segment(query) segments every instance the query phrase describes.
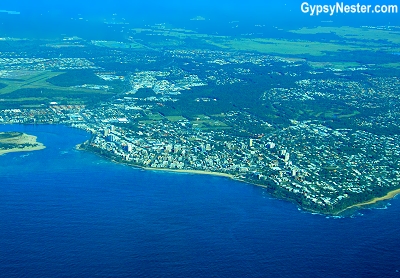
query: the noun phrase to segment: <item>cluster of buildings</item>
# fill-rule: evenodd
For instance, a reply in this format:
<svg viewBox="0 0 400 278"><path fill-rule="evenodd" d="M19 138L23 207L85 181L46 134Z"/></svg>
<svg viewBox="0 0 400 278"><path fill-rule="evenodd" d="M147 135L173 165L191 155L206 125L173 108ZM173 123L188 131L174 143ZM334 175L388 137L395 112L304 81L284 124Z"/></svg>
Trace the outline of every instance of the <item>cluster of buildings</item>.
<svg viewBox="0 0 400 278"><path fill-rule="evenodd" d="M188 90L193 87L200 86L206 86L207 84L202 81L196 74L188 74L178 68L173 68L170 72L162 71L143 71L135 73L130 76L130 81L131 89L130 93L135 94L139 89L146 88L152 89L156 94L167 95L177 95L181 93L181 91ZM173 81L169 78L170 75L175 77Z"/></svg>
<svg viewBox="0 0 400 278"><path fill-rule="evenodd" d="M161 71L133 71L125 77L130 85L130 91L118 95L94 108L89 109L83 105L64 105L53 102L36 109L24 108L0 110L0 123L63 123L84 129L92 133L92 139L81 146L111 158L140 167L188 171L193 170L228 174L234 178L266 187L277 196L293 200L306 209L326 213L335 213L357 202L361 202L399 187L400 177L400 132L374 133L375 128L390 130L399 127L399 114L396 104L400 79L396 77L368 77L368 83L340 78L324 78L302 79L290 70L299 65L289 60L265 55L193 50L174 50L166 52L174 59L183 59L192 68L201 70L186 71L176 66L171 66ZM199 86L205 86L212 81L216 86L241 82L249 75L254 74L248 64L264 67L271 67L276 63L282 64L281 72L271 70L270 75L296 77L293 87L280 86L267 90L260 88L260 101L280 107L290 101L297 103L340 101L355 109L370 109L376 112L369 114L336 115L350 121L347 128L333 128L327 119L307 116L308 120L291 120L289 125L276 126L247 107L242 107L215 115L203 114L188 120L183 115L167 117L157 111L168 103L181 101L179 94L190 93L190 89ZM94 62L78 58L13 58L1 57L0 63L3 73L16 69L32 70L78 68L96 68ZM213 105L218 99L208 96L200 97L196 95L191 101L205 105ZM111 81L125 78L118 75L104 73L97 75L102 79ZM155 93L148 96L134 95L141 89L151 89ZM105 91L111 87L93 84L84 86Z"/></svg>
<svg viewBox="0 0 400 278"><path fill-rule="evenodd" d="M267 186L274 184L279 195L301 201L302 206L310 210L330 212L340 210L355 199L361 199L363 194L368 193L372 195L379 188L383 191L388 191L400 183L400 155L399 136L377 136L367 132L355 130L335 130L313 121L299 122L293 121L291 126L272 135L252 138L243 138L230 136L223 131L202 131L193 127L193 123L186 120L177 122L159 121L137 124L134 128L106 124L100 125L79 124L80 127L91 131L94 135L87 147L108 156L140 167L187 170L197 170L229 174L238 179L252 183Z"/></svg>
<svg viewBox="0 0 400 278"><path fill-rule="evenodd" d="M359 197L366 194L373 196L375 192L387 192L394 188L398 187L400 180L400 135L378 135L365 131L353 129L333 129L323 125L318 121L306 121L302 122L292 121L292 125L270 138L279 144L284 144L292 156L293 163L301 170L302 174L306 177L301 189L305 198L317 202L321 205L321 201L328 206L335 207L344 202L349 204L351 199L363 199Z"/></svg>
<svg viewBox="0 0 400 278"><path fill-rule="evenodd" d="M93 63L85 58L43 58L21 57L0 57L0 68L4 70L16 70L33 71L56 70L60 70L83 69L94 69L96 68Z"/></svg>
<svg viewBox="0 0 400 278"><path fill-rule="evenodd" d="M54 102L46 107L40 108L28 108L6 109L0 110L0 123L25 124L51 124L58 123L83 122L85 113L84 114L85 105L59 105Z"/></svg>

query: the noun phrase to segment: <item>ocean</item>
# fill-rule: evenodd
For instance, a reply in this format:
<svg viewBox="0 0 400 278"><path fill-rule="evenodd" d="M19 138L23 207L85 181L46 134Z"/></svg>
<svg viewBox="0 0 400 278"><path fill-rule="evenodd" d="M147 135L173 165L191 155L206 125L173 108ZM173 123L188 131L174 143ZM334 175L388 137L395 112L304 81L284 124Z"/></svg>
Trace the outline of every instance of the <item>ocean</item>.
<svg viewBox="0 0 400 278"><path fill-rule="evenodd" d="M90 135L84 131L59 125L0 125L0 131L22 131L36 136L48 148L38 151L5 154L0 159L0 277L400 277L400 201L398 197L370 209L363 209L343 217L331 217L305 212L292 203L272 198L262 188L221 177L202 175L148 171L113 163L91 153L76 150L75 145L88 139Z"/></svg>

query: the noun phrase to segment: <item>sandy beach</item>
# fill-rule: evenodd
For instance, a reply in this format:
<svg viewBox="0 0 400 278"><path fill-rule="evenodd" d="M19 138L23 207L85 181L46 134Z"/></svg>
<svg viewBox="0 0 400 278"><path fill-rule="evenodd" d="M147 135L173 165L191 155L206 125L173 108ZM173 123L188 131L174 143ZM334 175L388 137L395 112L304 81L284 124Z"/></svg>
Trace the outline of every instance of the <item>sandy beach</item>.
<svg viewBox="0 0 400 278"><path fill-rule="evenodd" d="M139 168L144 170L157 171L176 173L196 174L205 175L209 175L230 178L230 179L242 182L259 187L270 189L269 185L265 185L254 182L247 181L238 176L232 174L217 172L206 171L200 170L193 170L161 168L143 167L145 166L130 163L125 161L118 161L111 158L111 161ZM378 202L386 200L391 199L400 193L400 189L397 189L390 192L382 197L377 197L372 199L372 200L352 205L339 211L335 212L331 212L330 214L335 215L339 215L345 211L356 207L360 207L377 203ZM81 150L86 150L82 146L83 144L76 145L76 149ZM292 201L298 205L300 204L296 200L288 198L282 198L291 201ZM111 157L94 152L108 159ZM313 210L308 210L311 212L315 212L320 213L319 211Z"/></svg>
<svg viewBox="0 0 400 278"><path fill-rule="evenodd" d="M31 144L35 146L33 146L20 148L21 147L17 147L4 150L0 150L0 155L7 154L5 153L20 152L26 152L40 150L46 148L43 144L36 141L37 137L32 135L25 134L21 134L23 135L17 137L1 140L2 143L15 144L15 145L26 144Z"/></svg>
<svg viewBox="0 0 400 278"><path fill-rule="evenodd" d="M180 173L200 174L205 175L210 175L223 177L232 178L233 180L234 176L233 175L224 173L215 172L196 170L182 170L163 168L156 168L144 167L140 167L146 170L159 171L173 172Z"/></svg>
<svg viewBox="0 0 400 278"><path fill-rule="evenodd" d="M393 198L397 195L400 194L400 189L396 189L396 190L391 191L384 196L380 197L373 198L372 200L356 204L353 205L348 207L340 212L338 213L340 213L347 210L352 208L365 206L374 204L380 202L380 201L389 200Z"/></svg>

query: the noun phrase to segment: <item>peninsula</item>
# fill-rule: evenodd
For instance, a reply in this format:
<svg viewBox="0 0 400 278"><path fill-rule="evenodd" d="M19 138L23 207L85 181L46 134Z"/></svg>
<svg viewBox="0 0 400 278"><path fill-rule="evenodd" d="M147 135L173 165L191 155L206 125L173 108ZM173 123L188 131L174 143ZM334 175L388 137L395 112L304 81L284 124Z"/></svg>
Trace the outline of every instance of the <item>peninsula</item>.
<svg viewBox="0 0 400 278"><path fill-rule="evenodd" d="M241 33L234 37L217 35L206 31L176 28L166 25L150 25L145 28L115 24L111 24L108 28L128 28L114 33L124 34L123 38L98 39L92 38L68 37L49 40L28 40L33 50L26 52L25 39L5 38L0 65L0 124L66 124L89 132L93 136L80 147L116 161L145 169L219 175L264 187L272 196L291 201L305 210L330 215L334 215L393 197L400 187L400 116L399 107L400 79L399 30L391 25L377 29L372 26L337 28L331 27L279 30L281 38L271 38L268 33L258 36L258 32ZM43 147L34 140L12 146L8 140L1 152L34 150ZM376 37L385 39L377 43Z"/></svg>
<svg viewBox="0 0 400 278"><path fill-rule="evenodd" d="M46 148L42 143L36 141L37 137L35 136L19 132L0 132L0 155L13 152L23 152L39 150Z"/></svg>

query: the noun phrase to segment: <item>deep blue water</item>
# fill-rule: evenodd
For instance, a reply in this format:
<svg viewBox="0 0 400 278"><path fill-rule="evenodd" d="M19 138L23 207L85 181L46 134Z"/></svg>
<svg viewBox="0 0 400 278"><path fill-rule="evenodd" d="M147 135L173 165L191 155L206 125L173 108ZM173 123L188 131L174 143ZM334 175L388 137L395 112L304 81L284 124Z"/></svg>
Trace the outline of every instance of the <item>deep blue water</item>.
<svg viewBox="0 0 400 278"><path fill-rule="evenodd" d="M16 153L0 156L0 277L292 277L400 277L400 202L397 198L380 207L385 209L366 209L344 218L329 218L300 211L291 203L270 198L261 188L219 177L146 171L112 163L90 153L74 150L75 145L89 138L88 134L80 130L59 126L0 126L0 131L17 130L36 135L48 148L40 151L25 153Z"/></svg>

